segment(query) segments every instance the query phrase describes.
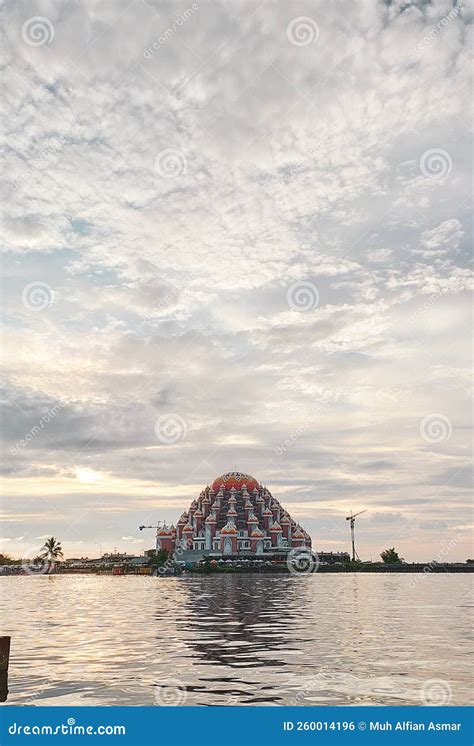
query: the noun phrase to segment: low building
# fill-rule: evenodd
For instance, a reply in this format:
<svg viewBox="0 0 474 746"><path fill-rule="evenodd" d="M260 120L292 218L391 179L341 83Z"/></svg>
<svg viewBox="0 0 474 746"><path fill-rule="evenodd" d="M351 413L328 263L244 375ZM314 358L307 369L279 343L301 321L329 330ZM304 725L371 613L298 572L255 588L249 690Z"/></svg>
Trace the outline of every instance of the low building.
<svg viewBox="0 0 474 746"><path fill-rule="evenodd" d="M346 564L350 562L350 556L348 552L329 552L321 551L316 553L320 563L323 564L333 565L338 564Z"/></svg>

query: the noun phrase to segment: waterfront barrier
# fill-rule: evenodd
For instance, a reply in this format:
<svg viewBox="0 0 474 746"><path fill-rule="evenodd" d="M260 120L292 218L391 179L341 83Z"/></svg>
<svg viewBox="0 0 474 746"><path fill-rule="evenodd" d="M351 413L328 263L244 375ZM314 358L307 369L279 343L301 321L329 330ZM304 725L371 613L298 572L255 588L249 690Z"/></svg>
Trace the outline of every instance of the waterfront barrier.
<svg viewBox="0 0 474 746"><path fill-rule="evenodd" d="M7 700L8 692L8 672L10 652L10 644L11 640L10 636L0 636L0 702L4 702Z"/></svg>
<svg viewBox="0 0 474 746"><path fill-rule="evenodd" d="M286 562L270 562L259 565L245 565L237 562L229 564L203 565L198 564L184 568L179 568L179 572L171 571L162 571L162 567L149 567L139 570L123 567L105 570L94 568L63 568L58 565L49 575L79 575L83 574L110 575L122 577L137 576L141 577L154 575L160 577L174 576L184 570L184 574L249 573L290 573ZM321 562L311 572L324 573L448 573L469 573L474 572L474 563L395 563L391 564L373 563L336 563L326 564ZM22 566L14 565L5 567L0 573L0 577L9 575L22 576L30 578L36 575L27 572ZM45 577L43 573L38 573L35 577Z"/></svg>
<svg viewBox="0 0 474 746"><path fill-rule="evenodd" d="M474 564L454 564L410 563L390 564L366 563L326 564L321 563L310 571L315 574L328 573L421 573L465 573L474 572ZM291 572L286 563L271 564L254 567L236 564L232 565L215 565L210 567L206 565L196 565L185 569L185 574L229 574L256 573L287 574ZM294 572L294 575L309 573L302 573Z"/></svg>

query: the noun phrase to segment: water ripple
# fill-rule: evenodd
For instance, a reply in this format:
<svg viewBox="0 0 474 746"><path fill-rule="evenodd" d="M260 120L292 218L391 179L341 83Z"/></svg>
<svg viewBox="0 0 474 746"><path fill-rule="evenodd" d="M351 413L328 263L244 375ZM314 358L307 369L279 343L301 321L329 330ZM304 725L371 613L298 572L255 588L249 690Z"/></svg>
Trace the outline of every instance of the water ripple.
<svg viewBox="0 0 474 746"><path fill-rule="evenodd" d="M409 575L345 575L278 576L232 575L146 579L138 577L87 576L2 577L4 634L12 635L8 704L75 705L160 705L163 688L179 693L178 704L207 705L421 704L420 689L428 679L448 680L454 694L451 704L470 705L470 677L467 662L470 649L470 613L466 598L472 582L470 576L423 575L414 587Z"/></svg>

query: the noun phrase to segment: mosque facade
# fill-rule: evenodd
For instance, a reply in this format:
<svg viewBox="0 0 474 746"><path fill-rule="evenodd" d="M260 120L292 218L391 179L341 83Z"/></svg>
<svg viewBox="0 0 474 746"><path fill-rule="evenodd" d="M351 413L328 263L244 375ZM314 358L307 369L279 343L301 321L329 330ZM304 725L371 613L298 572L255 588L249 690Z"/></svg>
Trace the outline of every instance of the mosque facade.
<svg viewBox="0 0 474 746"><path fill-rule="evenodd" d="M268 556L286 553L294 548L311 547L311 537L270 492L252 476L233 470L217 478L200 493L178 520L176 526L166 526L157 530L157 550L166 549L171 555L177 551L183 558L195 556L218 558L242 556L247 558Z"/></svg>

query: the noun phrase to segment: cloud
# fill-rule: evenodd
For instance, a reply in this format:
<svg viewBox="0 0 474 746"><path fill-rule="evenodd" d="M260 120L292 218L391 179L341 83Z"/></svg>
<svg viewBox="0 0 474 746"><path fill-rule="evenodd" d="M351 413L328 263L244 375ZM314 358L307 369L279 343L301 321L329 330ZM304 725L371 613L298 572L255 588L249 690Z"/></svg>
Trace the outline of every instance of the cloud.
<svg viewBox="0 0 474 746"><path fill-rule="evenodd" d="M329 525L318 518L328 509L337 517L359 503L381 516L405 514L415 527L420 507L428 503L433 519L462 522L467 506L463 468L467 451L469 290L470 286L468 124L464 103L469 95L466 60L469 16L465 7L441 24L453 5L372 2L363 6L302 2L297 14L314 17L320 32L316 43L298 47L286 35L295 10L286 4L203 3L156 48L152 47L175 22L178 5L116 2L46 3L41 10L55 29L52 42L33 46L22 37L23 24L38 9L22 4L4 5L4 82L9 115L2 194L5 228L5 384L2 394L5 446L2 469L8 480L7 515L24 517L32 531L55 531L66 544L84 540L88 552L107 539L112 545L145 519L175 519L197 490L233 465L255 473L288 504L300 505L322 548ZM452 422L452 437L430 444L420 436L420 420L439 411ZM155 437L158 417L176 413L186 423L186 437L167 445ZM300 282L312 285L315 302L306 312L288 304L289 287ZM25 301L25 286L46 284L51 301L41 311ZM387 543L382 532L366 538L374 555ZM422 558L423 548L414 540L403 555ZM76 480L76 473L102 475L100 482ZM344 524L330 540L348 543ZM276 449L294 434L292 445L279 456Z"/></svg>

